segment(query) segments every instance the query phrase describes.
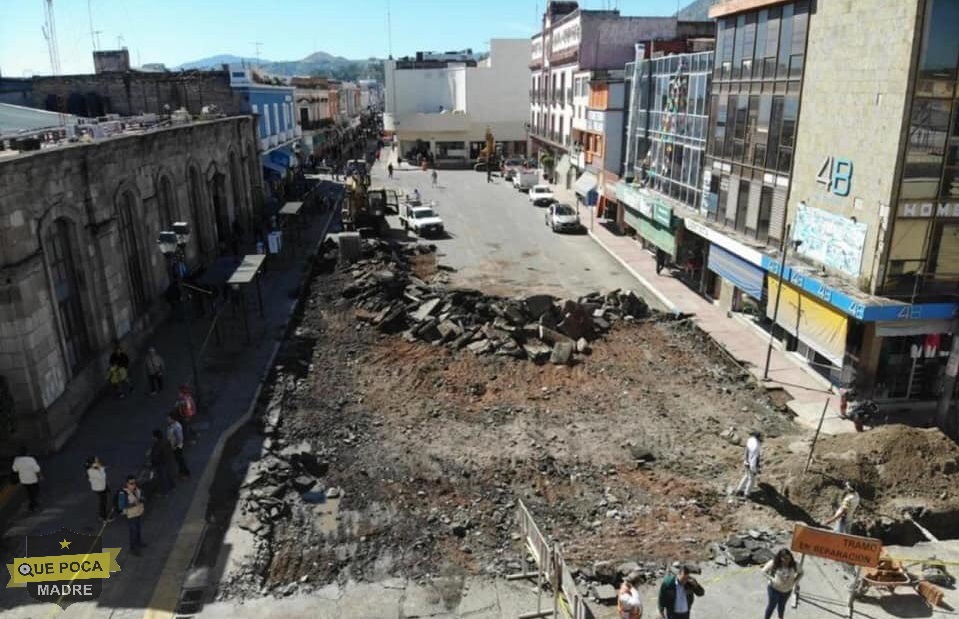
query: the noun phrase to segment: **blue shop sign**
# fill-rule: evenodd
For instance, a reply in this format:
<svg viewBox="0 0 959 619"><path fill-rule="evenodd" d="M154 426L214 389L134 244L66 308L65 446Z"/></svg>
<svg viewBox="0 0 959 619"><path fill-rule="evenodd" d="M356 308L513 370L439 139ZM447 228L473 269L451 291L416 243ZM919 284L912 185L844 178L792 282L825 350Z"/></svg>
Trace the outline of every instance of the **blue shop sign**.
<svg viewBox="0 0 959 619"><path fill-rule="evenodd" d="M808 275L786 266L784 270L785 281L842 311L852 317L865 322L890 321L939 320L951 320L959 316L959 305L952 303L905 304L901 303L880 304L859 300ZM782 270L781 263L768 256L763 255L762 260L762 268L778 276Z"/></svg>

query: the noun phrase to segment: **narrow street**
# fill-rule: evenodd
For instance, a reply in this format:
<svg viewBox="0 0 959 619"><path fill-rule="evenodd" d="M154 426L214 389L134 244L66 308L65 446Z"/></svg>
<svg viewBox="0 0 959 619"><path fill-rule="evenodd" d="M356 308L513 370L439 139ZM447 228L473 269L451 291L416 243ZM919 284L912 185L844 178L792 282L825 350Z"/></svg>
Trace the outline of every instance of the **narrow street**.
<svg viewBox="0 0 959 619"><path fill-rule="evenodd" d="M437 244L440 262L456 269L454 284L504 296L541 293L559 296L578 296L594 291L607 292L614 289L631 289L644 298L655 308L662 309L655 297L583 232L576 234L555 234L545 224L545 208L532 206L525 194L514 189L511 184L495 175L492 183L487 183L485 173L468 170L439 170L438 187L432 188L428 171L395 171L393 181L388 180L384 166L377 164L373 172L373 184L396 188L402 193L419 189L425 202L435 201L435 209L445 222L447 238L425 240ZM589 225L590 210L581 206L580 214L583 225ZM397 218L391 216L390 223L396 233L402 232Z"/></svg>

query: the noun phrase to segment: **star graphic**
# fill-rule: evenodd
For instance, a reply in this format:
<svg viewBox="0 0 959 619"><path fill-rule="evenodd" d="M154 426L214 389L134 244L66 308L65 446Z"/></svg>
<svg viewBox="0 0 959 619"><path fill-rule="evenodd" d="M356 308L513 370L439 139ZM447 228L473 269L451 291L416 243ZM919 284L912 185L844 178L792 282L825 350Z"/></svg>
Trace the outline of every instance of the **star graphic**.
<svg viewBox="0 0 959 619"><path fill-rule="evenodd" d="M64 540L59 542L61 549L69 549L69 547L72 542L68 541Z"/></svg>

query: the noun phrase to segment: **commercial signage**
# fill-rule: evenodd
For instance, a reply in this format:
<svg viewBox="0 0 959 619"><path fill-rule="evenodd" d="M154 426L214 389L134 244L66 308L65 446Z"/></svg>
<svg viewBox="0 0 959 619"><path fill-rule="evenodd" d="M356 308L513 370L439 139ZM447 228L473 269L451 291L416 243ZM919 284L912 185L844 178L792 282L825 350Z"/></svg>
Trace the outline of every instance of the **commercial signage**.
<svg viewBox="0 0 959 619"><path fill-rule="evenodd" d="M753 264L765 267L763 262L764 257L760 252L716 231L697 221L688 217L683 220L685 228L691 232L716 245Z"/></svg>
<svg viewBox="0 0 959 619"><path fill-rule="evenodd" d="M851 161L847 159L831 156L827 156L822 162L816 178L816 182L825 186L826 190L837 196L843 197L848 196L851 190L853 171L853 165Z"/></svg>
<svg viewBox="0 0 959 619"><path fill-rule="evenodd" d="M672 227L672 208L654 199L653 200L652 218L656 221L664 226L668 227Z"/></svg>
<svg viewBox="0 0 959 619"><path fill-rule="evenodd" d="M769 256L762 255L762 267L771 273L778 275L782 272L785 281L824 301L854 318L867 322L917 320L951 320L959 316L959 304L951 303L933 303L914 305L890 302L880 304L852 296L788 265L784 269L780 262Z"/></svg>
<svg viewBox="0 0 959 619"><path fill-rule="evenodd" d="M959 202L951 203L933 203L929 202L917 203L906 203L900 202L898 206L898 216L904 218L930 218L934 217L947 218L959 218Z"/></svg>
<svg viewBox="0 0 959 619"><path fill-rule="evenodd" d="M873 568L878 566L883 546L881 541L877 539L838 533L826 530L812 528L802 524L796 524L794 530L791 547L792 551L807 555L816 556L849 564Z"/></svg>
<svg viewBox="0 0 959 619"><path fill-rule="evenodd" d="M25 546L29 551L26 556L16 557L7 567L10 577L7 588L23 587L34 601L54 603L64 609L74 602L89 602L97 599L102 591L102 580L110 577L111 573L121 571L117 561L120 548L102 548L102 538L98 536L77 534L65 527L51 534L27 536Z"/></svg>
<svg viewBox="0 0 959 619"><path fill-rule="evenodd" d="M842 272L853 277L859 277L862 266L862 259L868 228L866 224L857 222L853 219L818 208L809 206L804 202L799 202L793 225L792 239L803 242L798 247L798 253L819 263Z"/></svg>

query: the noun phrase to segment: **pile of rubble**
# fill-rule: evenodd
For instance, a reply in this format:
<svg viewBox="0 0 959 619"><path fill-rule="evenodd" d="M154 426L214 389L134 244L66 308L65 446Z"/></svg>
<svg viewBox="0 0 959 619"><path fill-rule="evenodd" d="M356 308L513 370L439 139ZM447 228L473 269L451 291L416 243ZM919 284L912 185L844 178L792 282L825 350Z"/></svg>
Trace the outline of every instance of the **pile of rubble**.
<svg viewBox="0 0 959 619"><path fill-rule="evenodd" d="M781 547L789 545L789 533L784 531L778 533L768 529L751 529L730 536L723 544L716 544L713 550L714 555L713 560L717 565L726 566L731 562L741 566L762 565L772 559L776 551Z"/></svg>
<svg viewBox="0 0 959 619"><path fill-rule="evenodd" d="M341 292L357 309L357 316L384 333L401 333L409 341L422 341L455 349L466 349L476 354L493 354L563 365L571 362L574 354L589 354L591 341L607 332L616 320L635 320L648 317L651 311L646 302L632 291L614 291L607 294L592 293L575 300L562 300L543 294L514 299L489 296L474 290L448 289L441 278L428 282L410 273L408 257L435 251L434 245L414 245L398 248L381 241L366 240L363 249L364 258L347 267L354 280Z"/></svg>

